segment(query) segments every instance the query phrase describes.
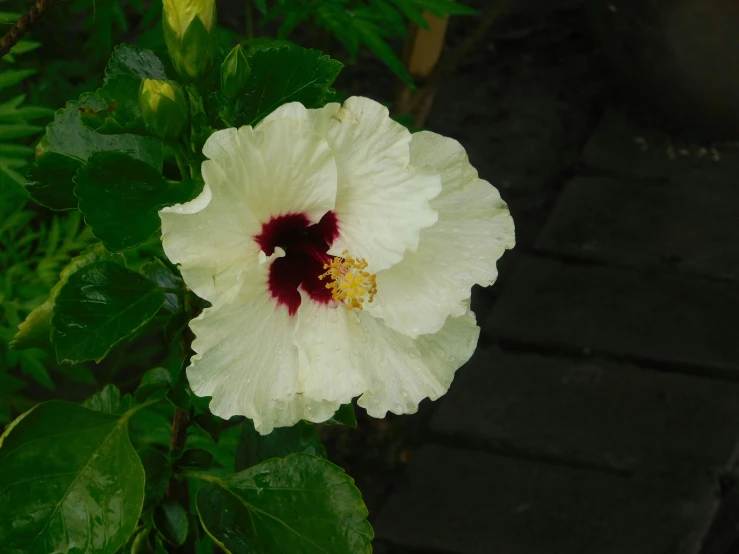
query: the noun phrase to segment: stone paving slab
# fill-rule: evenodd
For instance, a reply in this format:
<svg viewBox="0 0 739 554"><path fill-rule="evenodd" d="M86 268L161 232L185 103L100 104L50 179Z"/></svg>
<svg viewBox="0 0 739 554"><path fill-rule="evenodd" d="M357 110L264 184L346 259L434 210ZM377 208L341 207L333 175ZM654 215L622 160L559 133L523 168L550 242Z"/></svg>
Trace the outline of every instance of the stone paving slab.
<svg viewBox="0 0 739 554"><path fill-rule="evenodd" d="M739 384L685 375L650 371L628 365L595 360L578 360L508 352L495 348L480 349L459 372L447 396L442 399L431 422L431 430L447 437L506 452L515 452L567 462L575 462L651 478L658 474L662 479L672 471L679 480L687 473L717 474L732 465L739 432Z"/></svg>
<svg viewBox="0 0 739 554"><path fill-rule="evenodd" d="M672 275L652 272L567 264L559 261L522 256L483 328L487 337L507 339L583 352L606 353L621 357L644 359L666 363L683 364L696 370L734 374L739 368L739 341L737 337L737 315L739 311L739 287L728 281L715 281L692 276Z"/></svg>
<svg viewBox="0 0 739 554"><path fill-rule="evenodd" d="M739 218L736 213L739 206L739 171L732 182L704 181L700 180L656 181L598 178L577 178L568 183L535 246L539 250L622 265L659 266L724 278L739 278Z"/></svg>
<svg viewBox="0 0 739 554"><path fill-rule="evenodd" d="M725 479L722 484L723 494L721 505L704 542L701 554L739 554L739 485L736 472L731 480Z"/></svg>
<svg viewBox="0 0 739 554"><path fill-rule="evenodd" d="M716 507L714 488L710 481L694 482L691 492L678 492L626 478L593 471L543 464L476 452L428 445L419 451L410 466L408 483L391 495L379 516L376 526L377 537L398 545L457 554L695 554Z"/></svg>
<svg viewBox="0 0 739 554"><path fill-rule="evenodd" d="M466 148L473 166L507 198L509 190L537 191L559 180L560 173L579 160L582 147L595 129L601 114L601 97L606 86L599 54L588 34L581 31L589 24L583 10L571 11L562 0L518 2L512 10L518 12L515 17L505 18L465 58L462 70L449 77L440 87L426 126L430 130L459 140ZM469 19L451 18L446 44L451 47L466 39L470 31ZM510 24L509 31L524 31L526 39L508 40L495 36L496 31L503 31ZM484 12L490 1L475 1Z"/></svg>
<svg viewBox="0 0 739 554"><path fill-rule="evenodd" d="M739 148L736 143L722 142L718 143L698 142L671 137L663 132L642 125L623 111L614 109L603 118L599 126L584 148L582 158L584 163L592 168L617 175L640 178L691 178L695 177L723 179L739 173Z"/></svg>
<svg viewBox="0 0 739 554"><path fill-rule="evenodd" d="M500 193L505 200L515 224L516 236L516 250L531 249L542 231L547 221L549 214L559 195L559 187L553 188L549 187L533 191L501 190Z"/></svg>

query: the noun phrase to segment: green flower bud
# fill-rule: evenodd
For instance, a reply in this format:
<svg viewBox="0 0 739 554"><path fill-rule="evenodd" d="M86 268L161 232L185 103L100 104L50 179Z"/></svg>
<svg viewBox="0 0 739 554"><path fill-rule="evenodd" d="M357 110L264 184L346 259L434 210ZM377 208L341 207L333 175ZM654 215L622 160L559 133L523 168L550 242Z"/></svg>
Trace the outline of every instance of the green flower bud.
<svg viewBox="0 0 739 554"><path fill-rule="evenodd" d="M237 45L227 56L221 66L221 89L224 95L229 99L235 99L244 88L249 78L251 70L241 45Z"/></svg>
<svg viewBox="0 0 739 554"><path fill-rule="evenodd" d="M174 66L180 76L186 80L195 81L209 71L212 61L212 54L211 33L216 17L215 0L163 0L163 13L162 22L165 41Z"/></svg>
<svg viewBox="0 0 739 554"><path fill-rule="evenodd" d="M185 132L189 124L189 108L183 92L179 84L173 81L160 81L152 79L144 79L139 90L139 103L147 130L164 140L174 140Z"/></svg>

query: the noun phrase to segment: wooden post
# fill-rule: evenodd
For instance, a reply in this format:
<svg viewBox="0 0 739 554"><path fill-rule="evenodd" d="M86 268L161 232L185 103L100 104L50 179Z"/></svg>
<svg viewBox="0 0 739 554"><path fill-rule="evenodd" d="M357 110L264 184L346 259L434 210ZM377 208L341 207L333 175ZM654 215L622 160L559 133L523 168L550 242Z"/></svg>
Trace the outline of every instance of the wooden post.
<svg viewBox="0 0 739 554"><path fill-rule="evenodd" d="M428 13L423 14L429 25L429 29L422 29L414 24L406 50L405 61L409 72L413 77L424 78L429 76L437 64L442 52L449 19L448 16L440 18Z"/></svg>
<svg viewBox="0 0 739 554"><path fill-rule="evenodd" d="M404 53L404 62L410 74L419 86L423 86L425 79L431 75L438 63L442 53L449 19L448 16L440 18L426 12L424 16L429 25L429 29L423 29L412 23ZM414 93L407 85L403 84L399 91L395 108L397 113L410 115L414 116L416 126L422 126L428 114L434 95L425 94L421 103L419 93Z"/></svg>
<svg viewBox="0 0 739 554"><path fill-rule="evenodd" d="M439 59L443 46L448 19L441 20L429 14L425 14L431 26L430 30L412 29L406 46L405 59L409 71L419 85L417 93L412 92L404 85L399 92L396 104L396 114L412 115L416 126L423 127L430 110L438 87L442 81L452 75L459 65L484 37L488 30L507 15L515 5L516 0L495 0L482 15L478 25L459 45ZM429 71L424 75L414 75L413 70L421 72Z"/></svg>

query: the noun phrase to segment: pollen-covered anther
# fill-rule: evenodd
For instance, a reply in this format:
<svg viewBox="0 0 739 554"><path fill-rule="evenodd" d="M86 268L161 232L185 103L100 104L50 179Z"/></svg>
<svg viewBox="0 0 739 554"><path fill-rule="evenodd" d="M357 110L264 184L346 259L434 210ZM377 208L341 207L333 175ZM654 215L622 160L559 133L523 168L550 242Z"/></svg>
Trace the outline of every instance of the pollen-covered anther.
<svg viewBox="0 0 739 554"><path fill-rule="evenodd" d="M331 291L333 299L344 304L347 310L356 308L362 311L364 302L372 302L377 292L376 275L365 271L369 263L364 259L350 257L348 251L344 251L341 257L335 257L331 263L323 266L327 271L319 276L319 280L330 277L331 281L325 287Z"/></svg>

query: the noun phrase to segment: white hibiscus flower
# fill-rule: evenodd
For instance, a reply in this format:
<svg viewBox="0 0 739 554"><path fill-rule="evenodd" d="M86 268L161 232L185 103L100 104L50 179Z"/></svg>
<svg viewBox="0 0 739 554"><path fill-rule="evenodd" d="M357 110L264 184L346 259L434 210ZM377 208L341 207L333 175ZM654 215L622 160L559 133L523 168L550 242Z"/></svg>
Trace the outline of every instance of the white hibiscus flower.
<svg viewBox="0 0 739 554"><path fill-rule="evenodd" d="M186 283L196 294L213 304L191 323L194 353L186 375L195 394L212 397L211 411L225 419L237 414L250 417L261 434L305 419L316 423L329 419L340 405L354 399L374 417L415 412L423 398L437 399L448 390L456 370L472 356L480 332L468 304L472 284L491 285L497 276L496 260L515 244L512 218L496 189L478 177L459 142L428 132L413 134L389 118L387 109L372 100L358 97L310 111L297 102L282 106L255 127L221 130L210 136L203 150L208 160L203 163L204 191L195 201L161 210L164 249L171 260L179 264Z"/></svg>

